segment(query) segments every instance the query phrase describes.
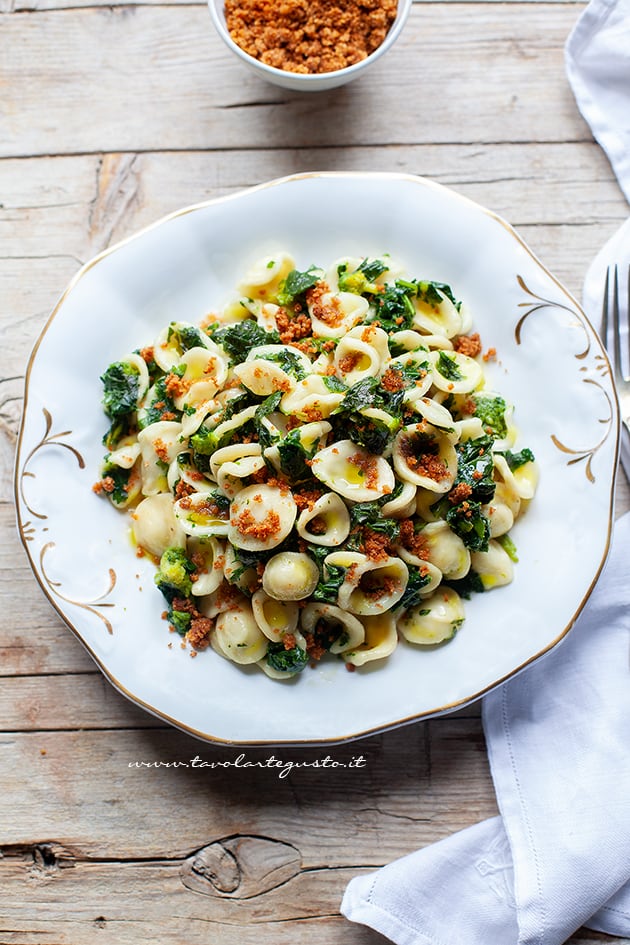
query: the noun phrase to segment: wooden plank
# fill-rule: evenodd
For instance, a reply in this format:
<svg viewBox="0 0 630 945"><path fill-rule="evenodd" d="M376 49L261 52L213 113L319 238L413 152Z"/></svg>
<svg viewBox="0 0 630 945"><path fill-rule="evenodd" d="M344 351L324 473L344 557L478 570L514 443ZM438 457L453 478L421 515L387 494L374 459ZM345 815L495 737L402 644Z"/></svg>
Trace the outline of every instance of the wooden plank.
<svg viewBox="0 0 630 945"><path fill-rule="evenodd" d="M469 146L427 145L388 147L386 159L379 148L307 149L288 152L169 153L92 156L0 161L0 192L7 195L0 210L0 283L6 303L2 319L11 329L12 338L31 344L47 313L74 271L99 250L182 206L234 192L271 178L297 172L341 170L394 171L423 175L443 183L505 217L528 239L547 265L579 295L585 269L598 249L625 219L628 208L603 153L593 142L576 145L498 145L490 149Z"/></svg>
<svg viewBox="0 0 630 945"><path fill-rule="evenodd" d="M0 161L0 191L4 196L0 212L0 242L9 257L49 255L52 239L57 254L79 259L181 207L241 190L267 180L295 173L364 171L405 173L424 176L456 190L508 219L514 225L617 225L625 219L627 205L604 153L592 140L578 143L502 143L489 148L470 145L423 144L376 147L265 149L259 151L235 150L228 153L199 151L136 153Z"/></svg>
<svg viewBox="0 0 630 945"><path fill-rule="evenodd" d="M0 726L3 732L79 730L163 727L164 723L157 720L150 714L135 706L115 690L100 672L92 665L90 671L79 675L70 673L32 676L8 676L3 679L0 688Z"/></svg>
<svg viewBox="0 0 630 945"><path fill-rule="evenodd" d="M376 945L380 938L337 915L346 882L496 812L479 722L442 719L329 751L329 757L341 764L361 753L367 763L361 770L299 769L282 779L270 768L209 769L128 767L136 760L183 761L195 756L207 761L235 762L235 751L213 751L182 735L168 731L31 735L4 736L0 741L0 765L0 821L5 827L0 859L0 937L4 943L82 943L94 934L117 945L153 943L159 926L161 942L180 942L183 928L191 945L212 940L225 944L324 940L331 945ZM315 761L323 752L274 752L282 761ZM12 805L16 779L29 785L28 804ZM584 931L569 941L593 944L610 940ZM246 752L246 761L266 763L268 751Z"/></svg>
<svg viewBox="0 0 630 945"><path fill-rule="evenodd" d="M7 864L5 886L9 904L4 921L10 928L27 927L33 938L2 937L5 943L46 942L83 943L96 936L102 942L129 945L153 941L158 923L161 943L182 940L182 926L186 927L186 941L192 945L207 945L208 941L229 945L253 945L266 940L279 944L322 941L330 945L376 945L388 941L363 927L347 921L337 913L345 887L352 877L366 871L354 868L324 869L301 874L273 892L248 900L208 898L195 895L181 885L178 863L136 864L132 863L76 864L72 867L35 865L25 857L23 861L13 857ZM614 940L586 930L568 941L585 945Z"/></svg>
<svg viewBox="0 0 630 945"><path fill-rule="evenodd" d="M0 814L5 852L18 845L53 842L83 859L185 858L213 841L239 834L258 835L298 846L303 869L378 865L496 812L479 719L444 718L329 749L217 749L172 729L118 731L115 735L98 731L15 734L0 737ZM322 762L327 755L337 767L296 767L288 774L270 763L272 757L283 765ZM15 806L16 791L29 784L28 804ZM365 759L362 767L340 767L360 758ZM186 767L197 755L206 767ZM453 778L454 764L467 778ZM161 767L135 767L141 763L162 763ZM220 769L207 767L213 762L223 763Z"/></svg>
<svg viewBox="0 0 630 945"><path fill-rule="evenodd" d="M0 0L0 13L10 13L35 12L40 11L103 6L124 7L133 7L149 5L163 5L164 0L135 0L131 2L127 0ZM169 5L185 8L192 6L206 6L205 0L169 0ZM417 5L441 2L466 2L472 4L478 0L413 0ZM573 0L543 0L547 2L570 4L579 11L587 3L577 3ZM540 0L485 0L485 2L504 3L540 2Z"/></svg>
<svg viewBox="0 0 630 945"><path fill-rule="evenodd" d="M213 30L204 6L188 6L184 18L181 6L96 7L4 15L0 84L8 89L0 156L116 151L248 148L257 147L292 148L308 146L315 137L319 146L382 144L385 121L388 144L432 142L572 141L590 139L567 83L557 80L564 72L562 47L577 17L571 4L476 4L473 18L468 3L414 5L409 21L393 51L357 82L331 92L308 96L287 92L252 76L227 50ZM407 95L400 95L400 75L406 76ZM86 83L90 93L89 118L85 106Z"/></svg>
<svg viewBox="0 0 630 945"><path fill-rule="evenodd" d="M3 589L3 605L0 609L0 676L43 674L66 672L73 673L94 672L94 663L82 646L55 614L32 574L26 555L20 543L14 521L14 509L6 498L0 505L0 579Z"/></svg>

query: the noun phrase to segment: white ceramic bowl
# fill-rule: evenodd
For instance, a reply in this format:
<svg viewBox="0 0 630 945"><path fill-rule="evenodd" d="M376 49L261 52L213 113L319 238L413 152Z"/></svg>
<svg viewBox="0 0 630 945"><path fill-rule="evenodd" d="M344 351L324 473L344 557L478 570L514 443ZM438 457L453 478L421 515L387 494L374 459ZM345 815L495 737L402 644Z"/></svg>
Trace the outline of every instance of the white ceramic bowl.
<svg viewBox="0 0 630 945"><path fill-rule="evenodd" d="M346 84L361 75L388 51L399 36L408 17L413 0L398 0L397 16L383 43L367 58L344 69L318 74L303 74L285 71L266 65L248 54L234 42L226 26L223 0L208 0L208 4L210 15L219 35L230 50L255 74L275 85L296 91L312 92L325 91Z"/></svg>
<svg viewBox="0 0 630 945"><path fill-rule="evenodd" d="M619 417L609 363L597 335L574 300L503 220L452 191L405 174L306 174L279 180L178 212L86 263L65 291L35 347L27 373L24 415L18 444L15 481L19 531L40 587L113 684L133 701L187 731L211 742L297 744L341 741L447 711L472 701L547 652L567 634L592 590L604 562L610 542ZM252 262L283 250L292 253L299 269L347 256L391 254L410 275L447 282L468 305L485 346L496 346L497 360L487 364L488 381L514 405L520 443L533 449L542 474L535 498L512 532L520 556L513 583L466 601L466 623L446 647L415 647L401 642L390 658L347 673L343 661L331 659L285 683L273 682L256 667L240 667L208 649L194 659L176 643L171 649L150 559L134 557L127 518L92 492L104 451L100 439L106 428L99 377L108 364L154 338L173 316L195 322L227 300Z"/></svg>

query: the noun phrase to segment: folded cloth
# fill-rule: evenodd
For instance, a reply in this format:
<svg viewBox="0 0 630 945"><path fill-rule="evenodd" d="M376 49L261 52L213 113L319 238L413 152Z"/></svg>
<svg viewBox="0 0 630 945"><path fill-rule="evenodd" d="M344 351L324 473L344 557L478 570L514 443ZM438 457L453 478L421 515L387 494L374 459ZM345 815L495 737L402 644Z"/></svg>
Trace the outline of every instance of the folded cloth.
<svg viewBox="0 0 630 945"><path fill-rule="evenodd" d="M630 0L592 0L579 18L565 46L565 60L567 75L582 115L590 125L595 138L607 153L621 188L630 202ZM605 282L605 270L609 263L630 264L630 220L628 220L606 244L592 263L585 279L583 302L584 308L596 329L600 327L602 294ZM621 438L621 458L626 474L630 476L630 435L623 427Z"/></svg>
<svg viewBox="0 0 630 945"><path fill-rule="evenodd" d="M630 932L630 512L616 523L610 556L600 580L570 634L547 655L483 699L483 722L500 816L471 827L367 875L354 878L347 887L340 910L348 919L368 925L401 945L561 945L582 925L623 937Z"/></svg>
<svg viewBox="0 0 630 945"><path fill-rule="evenodd" d="M617 264L619 268L618 278L622 298L626 297L626 293L630 293L630 217L613 235L602 248L589 267L584 281L582 305L595 330L600 330L602 317L602 305L607 266ZM620 456L626 475L630 481L630 434L626 426L622 424L620 443ZM627 107L630 113L630 97Z"/></svg>
<svg viewBox="0 0 630 945"><path fill-rule="evenodd" d="M615 232L598 253L590 265L584 281L582 302L584 310L596 330L600 329L602 313L603 296L607 266L617 263L623 270L630 266L630 216L621 227ZM630 113L630 97L627 106Z"/></svg>
<svg viewBox="0 0 630 945"><path fill-rule="evenodd" d="M580 17L566 44L565 51L566 70L580 111L589 124L596 139L607 154L626 197L630 202L630 0L592 0Z"/></svg>

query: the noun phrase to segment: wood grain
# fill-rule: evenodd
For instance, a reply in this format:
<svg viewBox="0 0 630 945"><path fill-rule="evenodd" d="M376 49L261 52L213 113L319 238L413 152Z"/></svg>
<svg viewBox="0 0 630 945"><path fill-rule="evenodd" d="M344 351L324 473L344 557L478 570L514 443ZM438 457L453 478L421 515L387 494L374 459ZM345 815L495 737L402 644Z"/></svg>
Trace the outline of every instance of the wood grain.
<svg viewBox="0 0 630 945"><path fill-rule="evenodd" d="M382 145L385 123L387 146L417 143L565 142L590 139L565 80L562 46L578 15L575 6L555 3L477 4L472 18L468 3L414 5L407 25L395 47L395 55L383 57L360 81L322 95L291 93L268 84L248 72L213 33L206 8L196 5L67 8L5 15L2 26L4 52L0 65L0 87L20 88L21 96L5 101L0 156L13 157L74 153L283 148L357 146ZM86 86L89 90L89 112L85 107Z"/></svg>

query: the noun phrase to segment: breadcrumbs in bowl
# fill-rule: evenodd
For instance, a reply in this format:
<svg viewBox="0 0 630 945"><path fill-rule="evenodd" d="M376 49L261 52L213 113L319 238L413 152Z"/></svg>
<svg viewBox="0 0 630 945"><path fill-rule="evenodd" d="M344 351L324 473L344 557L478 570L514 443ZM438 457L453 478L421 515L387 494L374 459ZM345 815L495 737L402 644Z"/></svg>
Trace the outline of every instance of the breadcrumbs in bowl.
<svg viewBox="0 0 630 945"><path fill-rule="evenodd" d="M345 84L360 74L383 54L396 40L408 16L412 0L209 0L209 9L216 28L227 46L253 70L272 83L296 90L320 91Z"/></svg>

